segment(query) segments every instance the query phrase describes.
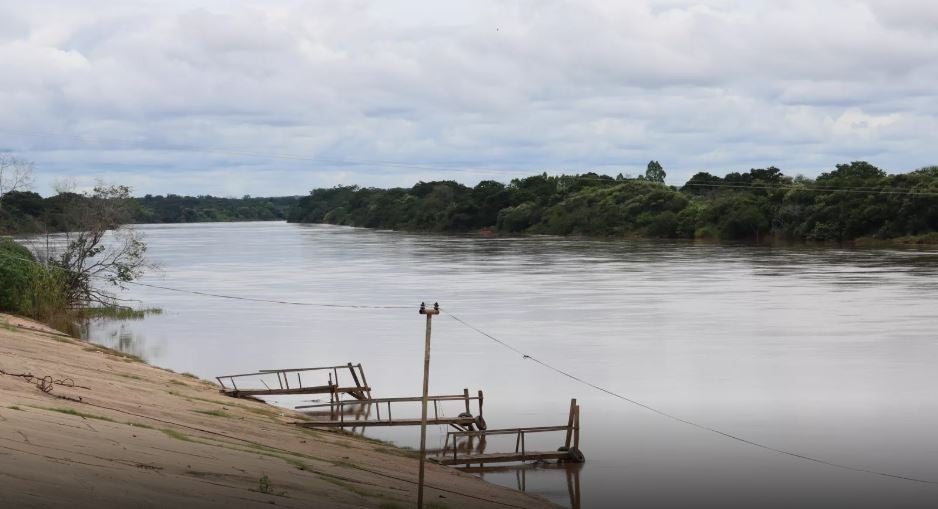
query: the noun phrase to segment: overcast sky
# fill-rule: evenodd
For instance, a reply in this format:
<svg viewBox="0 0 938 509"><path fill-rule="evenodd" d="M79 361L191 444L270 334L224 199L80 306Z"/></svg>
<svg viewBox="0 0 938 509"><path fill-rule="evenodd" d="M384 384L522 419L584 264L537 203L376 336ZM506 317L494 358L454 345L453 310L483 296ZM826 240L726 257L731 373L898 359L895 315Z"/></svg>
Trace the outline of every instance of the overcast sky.
<svg viewBox="0 0 938 509"><path fill-rule="evenodd" d="M71 177L84 187L97 179L132 185L137 193L286 195L337 184L410 185L419 180L452 178L471 184L490 178L502 181L536 172L641 172L650 158L662 161L671 184L680 184L697 171L717 173L776 165L789 174L815 175L838 163L863 159L897 173L938 162L938 2L928 0L760 1L406 1L44 1L0 0L0 149L36 162L36 190L47 195L55 178Z"/></svg>

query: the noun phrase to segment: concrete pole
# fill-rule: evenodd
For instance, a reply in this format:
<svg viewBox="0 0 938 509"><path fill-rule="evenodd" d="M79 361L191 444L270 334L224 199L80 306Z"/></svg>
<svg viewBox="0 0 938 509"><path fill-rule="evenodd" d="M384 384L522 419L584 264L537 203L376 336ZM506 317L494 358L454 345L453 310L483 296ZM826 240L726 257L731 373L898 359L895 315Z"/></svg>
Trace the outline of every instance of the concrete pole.
<svg viewBox="0 0 938 509"><path fill-rule="evenodd" d="M426 450L427 405L428 401L429 373L432 317L440 313L438 303L435 303L433 309L427 309L422 302L420 309L420 314L426 315L426 324L425 345L424 368L422 399L421 434L420 439L420 452L418 486L418 509L423 509Z"/></svg>

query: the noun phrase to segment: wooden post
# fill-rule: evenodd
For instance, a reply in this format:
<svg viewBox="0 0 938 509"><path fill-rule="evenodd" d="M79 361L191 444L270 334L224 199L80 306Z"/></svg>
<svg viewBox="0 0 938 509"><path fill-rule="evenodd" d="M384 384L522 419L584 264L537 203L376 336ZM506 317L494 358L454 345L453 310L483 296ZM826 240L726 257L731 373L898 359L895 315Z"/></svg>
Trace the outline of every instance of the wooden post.
<svg viewBox="0 0 938 509"><path fill-rule="evenodd" d="M431 338L431 329L432 317L440 313L438 303L435 303L433 309L428 309L422 302L419 313L426 316L425 350L422 401L421 434L420 443L420 453L418 483L418 501L417 505L418 509L423 509L426 450L427 400L428 402L429 373Z"/></svg>
<svg viewBox="0 0 938 509"><path fill-rule="evenodd" d="M362 380L362 384L366 387L369 387L367 391L368 400L369 399L373 399L372 397L372 393L366 379L361 363L358 364L358 369Z"/></svg>
<svg viewBox="0 0 938 509"><path fill-rule="evenodd" d="M478 390L478 399L479 417L481 418L483 414L482 410L483 406L483 394L482 390Z"/></svg>
<svg viewBox="0 0 938 509"><path fill-rule="evenodd" d="M350 361L347 365L352 377L356 387L360 387L361 385L358 377L351 362Z"/></svg>
<svg viewBox="0 0 938 509"><path fill-rule="evenodd" d="M564 447L569 448L571 444L571 437L573 429L574 423L574 416L576 405L576 400L574 397L571 401L570 410L568 420L567 429Z"/></svg>
<svg viewBox="0 0 938 509"><path fill-rule="evenodd" d="M465 410L466 413L471 413L469 397L468 388L464 388L464 392Z"/></svg>
<svg viewBox="0 0 938 509"><path fill-rule="evenodd" d="M579 438L580 434L579 413L580 407L576 405L574 416L574 442L573 446L579 451Z"/></svg>

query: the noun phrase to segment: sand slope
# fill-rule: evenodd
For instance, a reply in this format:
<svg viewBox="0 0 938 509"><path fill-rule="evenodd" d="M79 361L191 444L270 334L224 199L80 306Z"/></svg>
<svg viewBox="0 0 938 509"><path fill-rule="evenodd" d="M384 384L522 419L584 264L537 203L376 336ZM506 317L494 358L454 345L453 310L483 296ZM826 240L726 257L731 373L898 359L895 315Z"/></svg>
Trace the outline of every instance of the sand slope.
<svg viewBox="0 0 938 509"><path fill-rule="evenodd" d="M304 430L288 424L298 416L264 404L221 396L213 384L176 374L53 332L39 324L0 314L0 370L73 380L86 388L56 386L48 395L20 377L0 376L0 507L128 507L227 508L280 506L293 508L414 507L416 498L417 461L408 452L375 442L324 431ZM427 489L427 500L440 508L511 507L536 508L556 506L529 495L498 487L443 467L428 465L428 485L447 490ZM262 493L261 478L266 475L271 488Z"/></svg>

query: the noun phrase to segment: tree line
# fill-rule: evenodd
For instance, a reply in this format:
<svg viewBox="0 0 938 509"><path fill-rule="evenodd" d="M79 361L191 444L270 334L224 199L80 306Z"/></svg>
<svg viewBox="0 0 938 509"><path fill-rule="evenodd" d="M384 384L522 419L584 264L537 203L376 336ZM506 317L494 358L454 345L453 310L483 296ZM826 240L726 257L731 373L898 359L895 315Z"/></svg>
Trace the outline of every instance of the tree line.
<svg viewBox="0 0 938 509"><path fill-rule="evenodd" d="M285 220L289 211L296 203L299 197L275 197L265 198L246 196L239 198L229 198L209 196L149 195L141 197L131 197L127 199L128 215L127 220L132 223L171 223ZM71 203L88 199L83 193L61 192L53 196L45 197L27 190L6 192L0 199L0 234L59 232L67 230L67 211Z"/></svg>
<svg viewBox="0 0 938 509"><path fill-rule="evenodd" d="M589 173L573 175L538 175L512 180L507 184L488 180L471 187L452 181L420 182L410 188L385 189L351 186L315 189L298 201L287 217L290 221L426 232L466 232L483 231L502 234L535 234L628 237L742 240L850 241L862 238L889 239L914 236L917 241L938 241L938 167L924 168L908 173L890 175L870 163L859 161L839 165L814 179L784 175L776 166L717 176L701 171L680 187L665 185L665 170L658 161L650 161L644 175L636 178Z"/></svg>

